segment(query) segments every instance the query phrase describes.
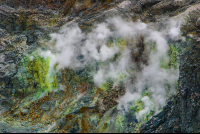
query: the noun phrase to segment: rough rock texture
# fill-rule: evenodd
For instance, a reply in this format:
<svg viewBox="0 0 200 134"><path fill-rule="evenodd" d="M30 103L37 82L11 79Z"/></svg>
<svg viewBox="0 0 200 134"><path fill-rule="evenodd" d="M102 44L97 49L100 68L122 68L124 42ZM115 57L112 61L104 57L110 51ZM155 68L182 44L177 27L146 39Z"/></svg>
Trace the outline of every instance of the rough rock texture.
<svg viewBox="0 0 200 134"><path fill-rule="evenodd" d="M182 56L181 54L181 59L180 72L178 92L172 101L168 102L168 103L164 108L162 112L155 116L149 121L141 127L140 132L145 132L166 133L183 132L187 132L187 133L191 132L195 133L200 131L198 125L199 127L199 101L198 101L200 96L199 91L200 84L199 81L199 52L198 54L199 48L199 43L194 40L187 44L186 50L187 49L188 49Z"/></svg>
<svg viewBox="0 0 200 134"><path fill-rule="evenodd" d="M5 119L6 124L1 122L0 132L44 132L41 126L45 128L46 132L135 132L139 129L139 132L157 133L166 132L200 132L199 122L200 118L200 105L199 101L200 97L200 43L200 11L199 0L103 0L37 0L33 1L7 0L1 0L0 7L0 115L2 115L2 121ZM49 39L48 34L59 30L62 25L66 24L70 25L70 22L77 22L82 30L87 33L91 30L94 24L102 22L107 18L117 15L120 16L126 20L135 21L139 19L146 23L159 23L166 17L184 17L184 24L181 29L186 38L186 42L180 42L183 53L180 54L180 71L178 91L167 104L160 113L152 117L148 122L143 124L140 128L136 119L134 113L127 113L125 117L117 113L116 107L118 98L124 94L123 85L106 93L98 88L94 88L94 84L88 79L88 75L85 70L75 70L64 69L56 76L62 84L69 85L62 90L52 93L51 92L39 99L35 99L32 95L39 84L45 83L31 78L43 77L37 69L47 61L40 59L32 62L24 60L26 54L30 54L40 46L43 50L47 47L38 40L40 39ZM9 125L12 121L13 117L19 122L27 121L24 126L28 126L20 129ZM119 123L124 122L124 129L119 125L119 128L113 127L115 122ZM22 65L27 64L38 74L31 73L27 68ZM23 86L32 91L24 95ZM80 93L84 96L79 100L76 95ZM39 123L43 123L43 125L33 127ZM46 125L50 125L47 130ZM33 63L38 64L35 67ZM5 128L12 128L7 130Z"/></svg>
<svg viewBox="0 0 200 134"><path fill-rule="evenodd" d="M186 18L186 23L182 27L183 35L187 36L186 40L187 42L186 44L182 44L183 49L185 52L179 56L181 57L180 68L179 85L177 94L174 96L173 100L169 102L164 108L162 112L155 116L149 121L140 128L140 132L162 133L187 132L187 133L192 132L199 132L199 105L199 91L200 87L199 78L199 60L200 62L199 55L199 29L198 24L199 12L198 7L196 10L192 10L189 13L187 20ZM199 3L199 1L177 1L183 3L178 6L188 6L188 3ZM164 1L152 7L154 10L156 6L158 11L158 7L162 7L161 5L169 7L166 5L170 3L162 4ZM191 36L193 39L189 39Z"/></svg>

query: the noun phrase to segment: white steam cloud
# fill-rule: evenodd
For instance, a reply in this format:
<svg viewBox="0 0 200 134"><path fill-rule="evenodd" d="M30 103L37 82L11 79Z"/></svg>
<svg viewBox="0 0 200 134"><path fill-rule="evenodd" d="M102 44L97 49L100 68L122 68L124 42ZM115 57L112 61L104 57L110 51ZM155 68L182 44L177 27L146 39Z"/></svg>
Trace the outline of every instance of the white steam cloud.
<svg viewBox="0 0 200 134"><path fill-rule="evenodd" d="M110 19L105 22L97 25L90 33L86 34L75 24L68 26L64 26L60 32L58 33L51 34L52 40L50 41L55 42L54 49L55 53L48 51L42 54L53 58L51 66L56 63L58 64L58 69L69 67L73 69L82 68L98 62L102 63L97 70L91 70L95 84L99 87L109 78L115 82L113 86L117 86L120 80L124 82L126 90L126 94L118 100L119 103L118 108L124 107L127 111L128 108L127 103L141 98L141 93L146 89L152 96L153 102L146 95L142 99L146 107L137 114L138 119L142 118L142 114L148 114L153 108L157 112L166 104L167 94L175 94L175 84L178 79L179 70L172 69L165 69L160 67L160 62L163 60L169 60L167 56L167 51L169 50L169 46L167 43L166 36L170 37L172 40L176 40L181 37L180 34L180 23L174 20L171 20L166 23L166 28L160 31L153 29L147 24L140 22L128 22L119 17L115 17ZM147 53L148 64L138 63L133 62L131 52L134 51L130 48L136 49L137 39L139 36L143 36L146 49L145 55ZM118 38L125 40L126 44L123 49L119 49ZM156 44L156 51L150 51L150 44ZM141 70L136 69L137 64L141 64ZM136 79L132 83L130 79L133 75ZM120 54L116 60L112 60L119 52ZM133 40L131 44L127 45L129 40ZM109 41L113 43L110 47L108 44ZM167 85L171 87L166 92ZM155 105L151 104L154 102Z"/></svg>

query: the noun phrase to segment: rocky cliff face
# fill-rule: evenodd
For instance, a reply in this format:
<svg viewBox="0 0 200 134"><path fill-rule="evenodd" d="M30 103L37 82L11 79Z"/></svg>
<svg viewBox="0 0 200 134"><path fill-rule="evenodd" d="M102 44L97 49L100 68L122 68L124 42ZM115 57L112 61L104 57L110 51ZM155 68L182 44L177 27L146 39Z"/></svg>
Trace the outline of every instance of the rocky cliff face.
<svg viewBox="0 0 200 134"><path fill-rule="evenodd" d="M149 132L153 133L162 132L200 132L199 123L199 99L200 93L199 72L200 26L200 0L89 0L60 0L56 1L52 0L33 1L1 0L0 13L0 111L1 119L0 132ZM175 34L166 35L166 39L170 49L167 51L169 60L161 62L161 67L167 70L171 70L179 68L179 76L175 93L170 93L166 100L167 102L165 106L156 111L156 106L140 119L139 113L147 106L145 99L149 98L150 103L154 99L153 92L150 87L146 87L140 92L139 99L132 101L128 110L122 110L118 108L121 103L121 98L126 97L128 91L125 81L119 82L117 86L113 86L116 81L108 79L101 86L97 85L92 77L91 70L95 71L106 66L110 62L116 62L126 49L130 50L131 59L128 68L129 81L136 85L137 83L137 76L135 72L142 72L144 66L151 65L149 53L154 50L155 44L145 41L150 36L148 30L144 33L140 32L141 35L130 35L134 37L129 40L127 32L130 24L133 28L136 23L126 23L140 21L148 25L148 29L156 29L159 32L165 30L169 19L181 20L181 36L186 39L179 38L174 40ZM55 52L56 40L52 41L52 33L66 34L67 41L73 33L73 29L69 34L61 30L67 27L77 27L73 24L77 24L80 29L81 35L78 31L75 39L78 39L79 35L82 41L74 44L87 44L87 40L94 42L93 38L99 38L99 36L88 37L90 33L95 34L95 29L98 24L107 24L113 35L106 42L110 49L116 44L119 50L111 61L103 62L103 56L100 62L92 62L88 60L91 64L82 68L72 66L64 67L58 61L55 65L51 54ZM123 25L129 25L120 29L126 31L121 35L116 32L120 26L115 23L109 22L109 19L117 16L123 19ZM80 63L85 63L85 59L83 55L77 55L77 58ZM117 80L126 77L125 73L120 72ZM171 85L167 85L166 92L171 92ZM117 35L116 42L112 40ZM99 54L102 48L98 48ZM136 89L130 91L136 93ZM105 28L100 26L100 30ZM149 43L151 47L146 46ZM78 48L85 45L80 45ZM44 51L49 52L44 54Z"/></svg>

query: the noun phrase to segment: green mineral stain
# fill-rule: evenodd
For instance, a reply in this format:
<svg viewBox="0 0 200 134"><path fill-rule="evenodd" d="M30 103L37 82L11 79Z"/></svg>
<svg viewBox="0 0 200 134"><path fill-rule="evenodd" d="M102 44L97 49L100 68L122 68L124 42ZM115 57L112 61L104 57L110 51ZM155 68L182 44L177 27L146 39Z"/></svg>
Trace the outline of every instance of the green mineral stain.
<svg viewBox="0 0 200 134"><path fill-rule="evenodd" d="M120 51L123 51L127 45L127 39L117 38L116 40L116 44ZM109 39L111 40L108 40L107 45L109 47L114 47L114 44L113 39Z"/></svg>
<svg viewBox="0 0 200 134"><path fill-rule="evenodd" d="M36 98L40 98L38 97L43 96L43 93L47 93L57 88L58 84L58 81L56 73L54 71L50 71L50 66L49 64L51 59L49 58L51 57L45 58L43 57L38 54L38 52L35 52L22 58L20 64L19 63L18 73L15 77L14 82L14 87L17 91L16 92L15 97L32 95L35 94Z"/></svg>
<svg viewBox="0 0 200 134"><path fill-rule="evenodd" d="M179 68L178 67L177 60L178 55L180 52L180 48L178 46L171 44L170 47L170 55L169 53L170 57L170 66L174 68L175 69Z"/></svg>
<svg viewBox="0 0 200 134"><path fill-rule="evenodd" d="M41 90L42 91L51 91L55 88L57 87L58 83L57 79L55 74L50 74L51 72L49 70L50 67L49 66L50 59L49 57L45 58L38 56L34 56L34 59L31 61L30 59L27 67L28 72L32 75L35 82L35 86L36 88Z"/></svg>
<svg viewBox="0 0 200 134"><path fill-rule="evenodd" d="M101 85L103 86L99 87L105 92L106 92L112 89L113 85L113 81L110 79L108 80Z"/></svg>
<svg viewBox="0 0 200 134"><path fill-rule="evenodd" d="M99 133L120 133L124 132L125 126L126 125L125 120L125 115L123 113L119 112L116 111L116 106L115 106L105 113L103 117L102 117L98 123L99 124L94 132Z"/></svg>
<svg viewBox="0 0 200 134"><path fill-rule="evenodd" d="M154 103L153 99L152 100L151 94L152 93L150 93L146 91L143 93L142 94L140 98L141 99L135 100L133 104L134 104L134 106L130 106L129 109L129 111L133 111L133 113L138 113L145 108L145 104L142 100L143 97L147 96L151 99L149 100ZM154 112L156 111L152 110L150 110L150 112L146 114L143 114L141 121L141 122L145 122L149 121L151 117L156 113ZM154 106L153 110L154 108L156 107L154 105L156 104L153 104L153 108Z"/></svg>
<svg viewBox="0 0 200 134"><path fill-rule="evenodd" d="M114 45L112 41L110 39L107 44L108 47L113 47Z"/></svg>
<svg viewBox="0 0 200 134"><path fill-rule="evenodd" d="M114 123L116 127L118 133L119 132L123 132L124 128L124 121L125 117L124 114L121 114L119 112L115 118Z"/></svg>
<svg viewBox="0 0 200 134"><path fill-rule="evenodd" d="M168 52L168 55L167 55L169 59L169 60L166 58L161 59L160 63L160 67L165 69L169 69L172 68L177 69L178 67L178 63L177 61L178 55L180 52L181 51L178 45L179 44L172 44L171 43L170 48Z"/></svg>
<svg viewBox="0 0 200 134"><path fill-rule="evenodd" d="M138 101L136 101L134 106L129 108L131 110L135 110L133 111L137 112L141 111L144 107L144 102L141 101L141 99Z"/></svg>
<svg viewBox="0 0 200 134"><path fill-rule="evenodd" d="M115 41L117 41L117 46L122 52L124 50L127 45L127 40L125 39L121 39L119 38Z"/></svg>

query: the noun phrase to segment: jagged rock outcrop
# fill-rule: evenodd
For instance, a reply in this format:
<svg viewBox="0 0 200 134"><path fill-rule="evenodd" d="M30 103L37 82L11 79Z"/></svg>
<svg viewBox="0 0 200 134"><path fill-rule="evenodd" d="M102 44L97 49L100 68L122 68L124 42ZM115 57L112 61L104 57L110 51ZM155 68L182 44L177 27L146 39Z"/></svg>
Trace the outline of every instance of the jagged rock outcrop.
<svg viewBox="0 0 200 134"><path fill-rule="evenodd" d="M178 94L175 95L172 101L169 102L164 108L162 112L152 118L152 119L142 126L140 132L166 133L183 132L191 133L189 132L195 133L200 131L198 126L199 122L199 103L198 101L200 96L199 95L200 84L199 81L199 52L198 54L199 48L199 43L194 40L188 43L186 47L187 51L182 55L181 56L180 75L179 80L179 88Z"/></svg>
<svg viewBox="0 0 200 134"><path fill-rule="evenodd" d="M24 1L2 0L0 8L0 116L9 118L5 120L10 122L1 126L11 127L10 131L7 131L0 127L0 132L5 132L19 131L16 127L14 128L8 125L12 121L10 118L15 118L18 122L27 120L33 124L29 124L28 131L24 128L21 132L41 132L45 130L33 125L42 122L46 132L143 132L153 133L178 132L200 132L199 121L200 123L200 105L199 101L200 97L200 64L200 43L200 9L200 0L102 0L46 0ZM55 92L51 92L39 99L31 95L42 87L49 90L52 88L47 86L48 81L42 80L46 76L48 71L44 67L48 68L48 59L44 59L40 57L37 59L28 59L25 54L30 54L39 47L46 49L45 43L42 44L38 39L49 39L49 34L58 30L66 23L70 25L70 22L76 22L82 30L86 33L90 32L95 24L103 22L109 17L116 15L121 16L124 20L135 21L139 19L146 23L155 23L159 25L165 18L179 18L184 20L181 30L186 39L185 41L178 41L181 47L182 51L180 55L180 74L177 94L173 96L161 112L154 116L140 127L134 113L126 113L126 117L119 114L116 108L118 98L124 95L123 85L114 89L109 88L107 93L103 92L102 89L96 88L89 78L86 70L91 68L76 70L64 69L55 76L55 80L52 85L61 89ZM139 58L144 50L142 48L134 60L137 62L144 59ZM58 87L58 81L63 84L68 85L65 87ZM85 97L80 99L76 95L80 93ZM54 124L47 129L44 125ZM28 90L25 94L23 87ZM145 44L138 43L139 47ZM119 128L113 126L116 124Z"/></svg>
<svg viewBox="0 0 200 134"><path fill-rule="evenodd" d="M163 133L171 133L182 132L191 133L189 132L195 133L200 131L198 126L199 122L199 94L200 85L199 80L199 53L200 49L199 44L199 30L198 26L199 10L198 9L194 10L191 10L191 12L185 12L189 13L188 17L182 27L183 35L187 36L186 38L186 42L182 44L182 48L184 52L179 56L181 57L180 68L179 85L177 94L174 96L173 100L168 103L164 108L162 112L155 116L149 121L141 127L140 132ZM192 1L187 1L190 3L195 3ZM200 1L194 1L197 3ZM188 4L187 2L184 4Z"/></svg>

